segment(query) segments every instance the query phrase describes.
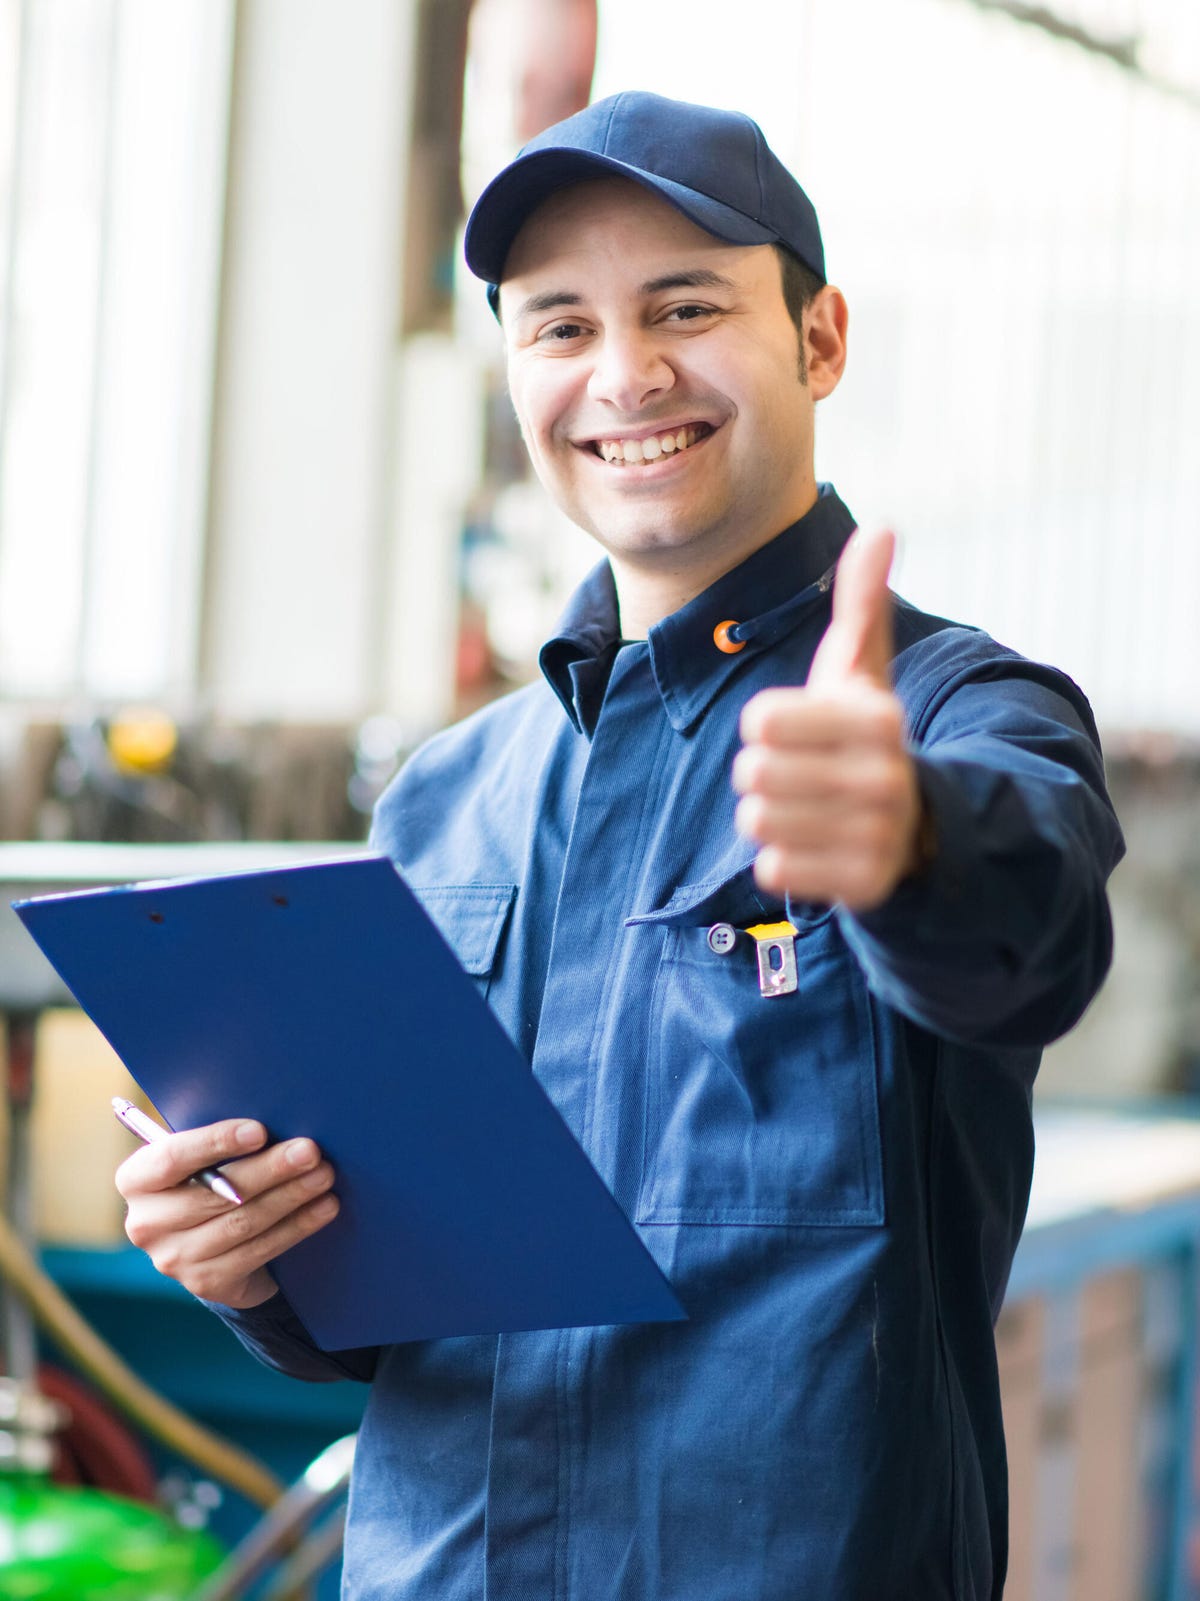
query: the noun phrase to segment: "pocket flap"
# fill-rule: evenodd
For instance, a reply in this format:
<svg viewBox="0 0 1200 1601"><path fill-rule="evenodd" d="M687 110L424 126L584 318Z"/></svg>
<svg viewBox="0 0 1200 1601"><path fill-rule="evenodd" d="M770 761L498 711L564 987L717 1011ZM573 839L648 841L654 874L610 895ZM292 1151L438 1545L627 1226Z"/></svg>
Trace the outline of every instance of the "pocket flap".
<svg viewBox="0 0 1200 1601"><path fill-rule="evenodd" d="M468 975L481 977L490 974L509 912L518 888L512 884L423 886L412 884L411 889L454 952Z"/></svg>
<svg viewBox="0 0 1200 1601"><path fill-rule="evenodd" d="M678 886L663 907L629 917L624 926L654 924L669 927L682 927L720 921L740 924L762 920L766 914L778 912L781 905L758 888L753 877L753 860L735 872L718 879Z"/></svg>
<svg viewBox="0 0 1200 1601"><path fill-rule="evenodd" d="M679 886L661 908L633 915L625 920L625 927L647 924L683 928L726 922L740 928L756 922L790 920L801 933L825 924L833 914L829 905L780 899L761 889L753 877L753 859L732 874L716 879Z"/></svg>

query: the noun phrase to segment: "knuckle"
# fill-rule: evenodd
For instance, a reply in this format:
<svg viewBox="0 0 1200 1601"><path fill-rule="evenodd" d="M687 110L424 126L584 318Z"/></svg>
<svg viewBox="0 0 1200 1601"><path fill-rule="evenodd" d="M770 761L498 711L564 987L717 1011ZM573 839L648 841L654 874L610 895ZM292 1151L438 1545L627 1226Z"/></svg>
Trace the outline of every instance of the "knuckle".
<svg viewBox="0 0 1200 1601"><path fill-rule="evenodd" d="M752 837L757 837L764 832L767 819L767 809L762 797L755 795L750 795L742 799L737 809L738 823L740 828Z"/></svg>
<svg viewBox="0 0 1200 1601"><path fill-rule="evenodd" d="M735 807L734 818L734 824L736 831L744 837L753 838L753 832L749 808L747 799L743 798Z"/></svg>
<svg viewBox="0 0 1200 1601"><path fill-rule="evenodd" d="M153 1146L148 1146L130 1158L128 1164L132 1169L135 1162L140 1169L140 1174L134 1169L135 1179L140 1178L139 1189L159 1191L172 1187L180 1181L174 1169L173 1159L165 1141Z"/></svg>
<svg viewBox="0 0 1200 1601"><path fill-rule="evenodd" d="M848 876L848 888L856 903L861 906L869 905L876 899L878 890L877 868L874 861L863 858L855 863Z"/></svg>
<svg viewBox="0 0 1200 1601"><path fill-rule="evenodd" d="M864 703L864 711L870 724L881 738L891 739L899 735L903 728L904 720L903 709L898 699L891 692L879 691Z"/></svg>
<svg viewBox="0 0 1200 1601"><path fill-rule="evenodd" d="M174 1279L180 1279L185 1267L184 1257L177 1241L168 1236L152 1254L151 1258L157 1270L165 1276Z"/></svg>
<svg viewBox="0 0 1200 1601"><path fill-rule="evenodd" d="M785 888L785 862L781 852L773 846L767 846L758 853L754 866L754 877L760 886L769 891L779 891Z"/></svg>
<svg viewBox="0 0 1200 1601"><path fill-rule="evenodd" d="M887 753L873 752L865 756L858 772L856 788L863 802L875 809L893 809L901 803L902 793L902 774L895 760Z"/></svg>
<svg viewBox="0 0 1200 1601"><path fill-rule="evenodd" d="M157 1176L161 1165L158 1152L149 1147L144 1147L127 1156L116 1169L114 1180L118 1192L128 1200L141 1193L162 1187Z"/></svg>
<svg viewBox="0 0 1200 1601"><path fill-rule="evenodd" d="M785 738L791 724L804 704L805 692L783 688L772 688L760 692L746 709L753 712L750 722L753 733L753 744L768 745L779 743Z"/></svg>
<svg viewBox="0 0 1200 1601"><path fill-rule="evenodd" d="M751 791L761 786L767 764L765 760L766 754L759 745L745 746L735 760L733 774L735 787L742 792Z"/></svg>
<svg viewBox="0 0 1200 1601"><path fill-rule="evenodd" d="M206 1300L220 1300L220 1293L224 1286L222 1276L208 1264L196 1265L189 1276L188 1289L195 1295Z"/></svg>
<svg viewBox="0 0 1200 1601"><path fill-rule="evenodd" d="M197 1142L194 1148L198 1158L195 1166L219 1165L240 1156L244 1156L256 1148L253 1142L248 1143L239 1137L239 1131L245 1130L250 1120L244 1119L230 1119L191 1131L191 1135Z"/></svg>
<svg viewBox="0 0 1200 1601"><path fill-rule="evenodd" d="M196 1150L200 1160L197 1165L214 1165L229 1158L240 1150L233 1133L236 1123L221 1123L196 1131Z"/></svg>
<svg viewBox="0 0 1200 1601"><path fill-rule="evenodd" d="M328 1194L315 1200L301 1210L297 1215L297 1220L306 1231L311 1232L318 1228L331 1217L337 1208L336 1199Z"/></svg>
<svg viewBox="0 0 1200 1601"><path fill-rule="evenodd" d="M138 1216L136 1212L130 1210L126 1215L124 1222L124 1230L127 1237L132 1244L139 1249L146 1249L152 1241L152 1232L143 1219Z"/></svg>
<svg viewBox="0 0 1200 1601"><path fill-rule="evenodd" d="M239 1245L251 1238L258 1232L258 1226L251 1209L244 1206L236 1207L221 1215L219 1222L223 1237L231 1245Z"/></svg>
<svg viewBox="0 0 1200 1601"><path fill-rule="evenodd" d="M775 691L770 689L759 691L746 702L741 713L740 726L743 739L749 742L758 740L762 735L763 720L770 708Z"/></svg>
<svg viewBox="0 0 1200 1601"><path fill-rule="evenodd" d="M884 856L890 848L893 830L890 818L873 810L863 816L860 827L860 839L863 852L862 871L873 871L876 862Z"/></svg>
<svg viewBox="0 0 1200 1601"><path fill-rule="evenodd" d="M787 720L783 709L777 704L769 704L763 711L759 719L759 737L757 743L761 746L773 746L782 742L787 726Z"/></svg>

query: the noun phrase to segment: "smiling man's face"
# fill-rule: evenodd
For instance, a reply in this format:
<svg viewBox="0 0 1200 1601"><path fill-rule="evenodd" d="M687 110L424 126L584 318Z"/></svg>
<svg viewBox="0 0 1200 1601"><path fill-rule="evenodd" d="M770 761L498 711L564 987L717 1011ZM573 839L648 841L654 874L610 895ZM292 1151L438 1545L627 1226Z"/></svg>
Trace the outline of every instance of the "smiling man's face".
<svg viewBox="0 0 1200 1601"><path fill-rule="evenodd" d="M798 335L784 304L779 260L772 246L726 246L637 183L605 178L576 185L552 196L526 222L509 252L500 294L510 391L532 461L541 482L566 514L599 541L619 567L695 576L694 594L808 511L816 495L812 462L813 402L824 385L801 383Z"/></svg>

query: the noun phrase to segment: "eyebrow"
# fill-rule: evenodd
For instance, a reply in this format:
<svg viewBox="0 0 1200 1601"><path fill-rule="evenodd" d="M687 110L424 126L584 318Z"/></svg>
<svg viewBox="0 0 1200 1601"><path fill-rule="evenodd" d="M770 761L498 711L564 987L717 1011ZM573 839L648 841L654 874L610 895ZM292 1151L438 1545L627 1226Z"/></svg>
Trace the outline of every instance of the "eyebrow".
<svg viewBox="0 0 1200 1601"><path fill-rule="evenodd" d="M528 297L515 312L514 320L519 321L528 316L538 314L561 307L577 306L582 304L582 296L575 292L560 289L541 292Z"/></svg>
<svg viewBox="0 0 1200 1601"><path fill-rule="evenodd" d="M734 290L737 284L728 277L708 268L693 268L671 272L646 281L639 287L638 294L645 297L676 289L703 288ZM516 311L514 320L519 321L527 317L562 308L574 307L583 304L583 296L577 292L565 289L553 289L534 294L527 298Z"/></svg>
<svg viewBox="0 0 1200 1601"><path fill-rule="evenodd" d="M650 295L678 288L711 288L732 290L737 287L734 280L713 270L704 268L695 268L670 273L643 283L640 290L641 295Z"/></svg>

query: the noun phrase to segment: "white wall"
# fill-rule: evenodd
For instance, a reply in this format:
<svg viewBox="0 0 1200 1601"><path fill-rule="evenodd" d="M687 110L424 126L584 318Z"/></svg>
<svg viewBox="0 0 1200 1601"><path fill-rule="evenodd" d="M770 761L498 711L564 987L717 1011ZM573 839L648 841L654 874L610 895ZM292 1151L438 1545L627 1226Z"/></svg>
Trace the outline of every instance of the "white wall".
<svg viewBox="0 0 1200 1601"><path fill-rule="evenodd" d="M898 586L916 603L983 625L1007 643L1065 667L1085 685L1105 726L1200 736L1200 633L1195 620L1200 584L1200 151L1200 5L1193 0L1078 0L1052 8L1106 37L1140 36L1148 65L1192 94L1192 103L1141 83L1106 60L962 0L742 0L733 13L723 0L695 0L659 34L640 0L601 0L596 97L631 87L748 110L809 191L821 218L830 274L850 300L850 359L844 384L818 411L817 474L834 479L863 524L895 526L903 544Z"/></svg>
<svg viewBox="0 0 1200 1601"><path fill-rule="evenodd" d="M174 704L191 696L196 657L197 585L203 549L234 0L45 0L20 6L0 2L0 695L33 699L162 697Z"/></svg>
<svg viewBox="0 0 1200 1601"><path fill-rule="evenodd" d="M209 702L225 716L320 720L356 717L379 699L391 515L396 333L401 286L403 217L414 0L241 0L237 35L222 311L211 488L211 527L203 679Z"/></svg>

